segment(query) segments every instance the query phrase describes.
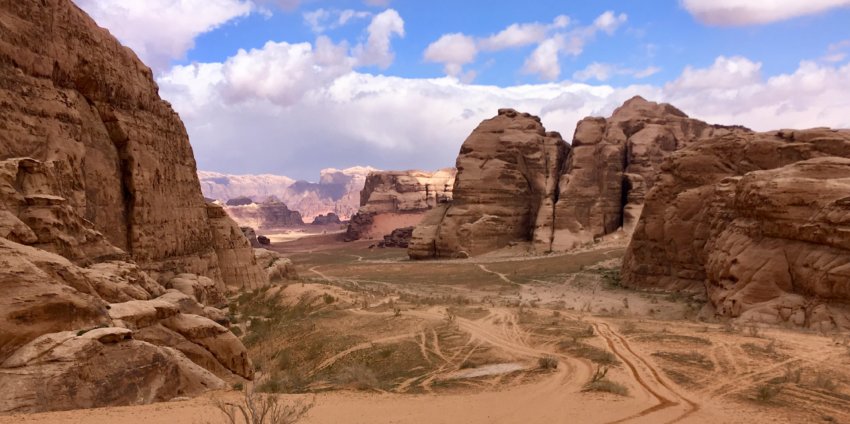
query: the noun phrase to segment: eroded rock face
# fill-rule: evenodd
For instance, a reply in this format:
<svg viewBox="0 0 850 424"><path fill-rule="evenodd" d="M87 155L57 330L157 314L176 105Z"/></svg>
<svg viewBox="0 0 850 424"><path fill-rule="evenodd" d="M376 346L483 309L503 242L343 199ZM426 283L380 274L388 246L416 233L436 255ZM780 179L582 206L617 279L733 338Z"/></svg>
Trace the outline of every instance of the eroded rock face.
<svg viewBox="0 0 850 424"><path fill-rule="evenodd" d="M457 162L457 175L453 189L453 201L445 208L434 208L415 231L409 252L412 258L443 257L454 257L459 254L478 255L506 246L512 242L550 238L540 233L540 229L551 231L555 195L562 165L569 151L569 147L556 132L546 132L538 117L508 109L499 110L499 115L480 124L463 144Z"/></svg>
<svg viewBox="0 0 850 424"><path fill-rule="evenodd" d="M370 167L354 167L345 169L321 169L318 183L299 181L283 176L269 175L232 175L202 171L198 173L201 181L201 186L205 196L225 203L236 198L250 199L255 203L263 203L272 198L278 202L286 204L289 208L300 213L305 221L310 222L320 215L334 213L343 220L348 220L359 208L360 192L363 188L366 177L369 173L377 170Z"/></svg>
<svg viewBox="0 0 850 424"><path fill-rule="evenodd" d="M499 117L484 122L464 143L458 159L458 175L452 204L446 209L435 210L417 229L410 250L411 258L448 257L475 255L502 248L515 243L528 243L531 250L540 253L571 250L622 230L623 239L629 236L641 212L646 194L655 184L661 162L672 153L703 138L738 132L749 132L745 128L710 125L691 118L671 105L654 103L635 96L616 110L610 118L587 118L578 123L571 147L546 138L561 139L556 133L547 134L537 118L510 110L500 111Z"/></svg>
<svg viewBox="0 0 850 424"><path fill-rule="evenodd" d="M748 132L744 128L712 125L693 119L669 104L659 104L636 97L627 101L608 118L586 118L578 123L572 143L572 148L559 184L558 200L555 206L551 244L547 247L544 239L538 246L538 250L564 251L592 242L596 239L623 229L629 235L641 213L646 193L654 186L662 162L674 152L704 138L735 132Z"/></svg>
<svg viewBox="0 0 850 424"><path fill-rule="evenodd" d="M850 159L850 131L814 129L729 134L702 141L673 155L662 167L663 173L650 193L624 260L623 279L630 286L670 290L705 290L718 315L772 322L788 321L798 325L849 328L847 302L850 297L850 247L847 227L850 217L847 205Z"/></svg>
<svg viewBox="0 0 850 424"><path fill-rule="evenodd" d="M339 217L334 213L329 213L326 215L320 215L313 219L312 225L339 225L342 223Z"/></svg>
<svg viewBox="0 0 850 424"><path fill-rule="evenodd" d="M414 171L381 171L370 173L360 194L360 210L350 219L345 238L347 242L361 239L375 239L380 238L397 228L417 225L428 211L444 203L451 201L456 172L453 168L432 172Z"/></svg>
<svg viewBox="0 0 850 424"><path fill-rule="evenodd" d="M183 124L167 102L161 100L149 68L68 0L47 0L35 2L0 2L0 154L0 322L0 412L19 412L141 403L194 394L251 376L242 343L214 321L227 323L222 310L225 289L268 285L268 275L258 264L248 241L220 208L206 206L197 181L194 158ZM142 340L141 330L180 322L177 338ZM205 350L218 366L208 360L193 362L183 351Z"/></svg>
<svg viewBox="0 0 850 424"><path fill-rule="evenodd" d="M277 229L281 228L302 226L304 223L301 214L297 211L289 209L285 204L275 201L268 201L260 204L252 203L246 205L230 206L225 206L224 208L228 215L241 226L250 227L260 229Z"/></svg>

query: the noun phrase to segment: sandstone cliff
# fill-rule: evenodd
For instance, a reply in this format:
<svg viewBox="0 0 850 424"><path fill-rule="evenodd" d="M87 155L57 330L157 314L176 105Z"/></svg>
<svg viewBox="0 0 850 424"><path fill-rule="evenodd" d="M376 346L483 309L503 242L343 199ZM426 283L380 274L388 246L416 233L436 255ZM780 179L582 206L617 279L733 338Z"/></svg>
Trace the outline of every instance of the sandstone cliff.
<svg viewBox="0 0 850 424"><path fill-rule="evenodd" d="M334 213L344 220L348 220L360 207L360 192L364 187L366 176L376 169L368 167L352 167L343 170L331 168L321 170L318 183L294 180L288 177L272 175L231 175L204 171L198 172L204 196L223 202L240 197L248 197L256 203L263 203L272 198L287 205L291 210L299 212L304 220L309 222L319 215Z"/></svg>
<svg viewBox="0 0 850 424"><path fill-rule="evenodd" d="M723 316L773 322L789 321L797 325L850 328L850 243L848 196L850 164L850 131L815 129L729 134L704 140L673 155L662 167L663 175L649 195L624 261L623 282L635 287L671 290L705 290L716 313Z"/></svg>
<svg viewBox="0 0 850 424"><path fill-rule="evenodd" d="M231 206L225 206L224 209L230 217L240 225L255 228L259 230L268 229L273 229L305 225L301 215L298 211L290 210L284 203L273 201L268 201L259 204L253 203L245 205Z"/></svg>
<svg viewBox="0 0 850 424"><path fill-rule="evenodd" d="M578 123L571 146L567 146L557 133L546 133L538 118L507 109L500 111L499 116L481 124L463 144L458 159L458 171L453 202L444 208L436 209L416 230L409 254L414 259L476 255L519 243L529 243L531 249L539 253L569 250L595 241L623 229L622 238L628 237L642 209L645 193L654 186L660 164L673 152L691 144L700 138L736 132L747 132L745 128L716 126L690 118L671 105L653 103L636 96L626 102L608 118L587 118Z"/></svg>
<svg viewBox="0 0 850 424"><path fill-rule="evenodd" d="M351 218L345 239L350 241L365 238L380 238L398 228L417 225L426 212L451 200L456 170L451 168L432 172L414 171L377 171L369 174L360 195L360 208L357 214Z"/></svg>
<svg viewBox="0 0 850 424"><path fill-rule="evenodd" d="M0 412L77 408L156 401L193 394L253 376L243 344L224 327L224 292L229 288L252 288L268 283L268 273L258 263L245 236L219 208L207 206L201 194L190 144L183 124L167 102L161 100L149 68L68 0L0 2L0 280L5 294L0 299Z"/></svg>

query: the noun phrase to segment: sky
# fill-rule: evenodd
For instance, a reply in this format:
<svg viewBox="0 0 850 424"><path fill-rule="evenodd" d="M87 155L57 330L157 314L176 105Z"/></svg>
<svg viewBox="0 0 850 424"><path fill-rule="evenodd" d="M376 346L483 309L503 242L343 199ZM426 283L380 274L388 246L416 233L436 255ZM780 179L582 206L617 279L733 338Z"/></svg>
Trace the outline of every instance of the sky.
<svg viewBox="0 0 850 424"><path fill-rule="evenodd" d="M453 166L462 142L481 121L495 115L498 108L509 107L540 116L548 130L560 132L569 143L577 121L586 116L606 116L633 95L673 104L693 117L713 123L745 125L756 130L826 126L850 129L850 0L530 0L526 1L434 0L74 0L153 69L162 97L170 102L186 124L199 169L234 174L275 174L316 181L320 169L363 165L384 169L434 169Z"/></svg>

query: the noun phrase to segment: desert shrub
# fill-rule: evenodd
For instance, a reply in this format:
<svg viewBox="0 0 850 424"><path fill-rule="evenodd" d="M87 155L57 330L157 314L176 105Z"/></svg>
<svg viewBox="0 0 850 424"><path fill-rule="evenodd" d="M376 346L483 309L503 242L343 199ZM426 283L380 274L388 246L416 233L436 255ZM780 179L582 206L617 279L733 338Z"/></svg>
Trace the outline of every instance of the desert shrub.
<svg viewBox="0 0 850 424"><path fill-rule="evenodd" d="M336 300L336 298L330 294L326 293L324 293L322 297L325 304L331 304L335 302Z"/></svg>
<svg viewBox="0 0 850 424"><path fill-rule="evenodd" d="M336 375L335 380L339 385L358 390L370 390L379 387L379 382L374 372L366 366L360 365L353 365L344 368Z"/></svg>
<svg viewBox="0 0 850 424"><path fill-rule="evenodd" d="M783 381L789 383L793 383L797 384L800 383L802 376L802 368L798 367L793 367L790 365L788 365L783 376Z"/></svg>
<svg viewBox="0 0 850 424"><path fill-rule="evenodd" d="M829 392L833 392L838 388L838 384L835 381L833 377L829 374L825 372L818 372L815 376L813 383L815 387Z"/></svg>
<svg viewBox="0 0 850 424"><path fill-rule="evenodd" d="M761 402L769 402L773 400L782 390L782 386L777 384L773 384L767 383L768 384L763 384L756 387L756 399Z"/></svg>
<svg viewBox="0 0 850 424"><path fill-rule="evenodd" d="M301 400L287 403L283 402L276 396L256 394L253 390L245 388L243 399L237 402L227 402L220 400L216 401L215 406L225 417L225 422L229 424L292 424L296 423L306 416L314 405L314 401L307 401Z"/></svg>
<svg viewBox="0 0 850 424"><path fill-rule="evenodd" d="M610 351L592 346L584 343L564 340L558 346L564 351L574 356L584 358L601 365L614 365L619 364L619 361L615 355Z"/></svg>
<svg viewBox="0 0 850 424"><path fill-rule="evenodd" d="M538 359L538 367L545 370L556 369L558 365L558 361L555 357L547 355L542 357Z"/></svg>
<svg viewBox="0 0 850 424"><path fill-rule="evenodd" d="M622 396L626 396L628 393L628 389L623 385L607 379L607 375L609 368L605 366L599 366L596 370L590 381L584 386L584 391L603 392L610 393Z"/></svg>
<svg viewBox="0 0 850 424"><path fill-rule="evenodd" d="M236 336L239 337L243 335L243 333L241 329L237 326L232 326L234 327L230 327L230 331Z"/></svg>

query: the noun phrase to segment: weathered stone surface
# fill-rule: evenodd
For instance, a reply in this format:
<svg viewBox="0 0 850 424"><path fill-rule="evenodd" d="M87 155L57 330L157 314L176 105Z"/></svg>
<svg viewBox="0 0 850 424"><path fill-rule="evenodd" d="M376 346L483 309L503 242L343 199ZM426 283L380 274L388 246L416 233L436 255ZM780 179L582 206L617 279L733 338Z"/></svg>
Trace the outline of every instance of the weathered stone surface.
<svg viewBox="0 0 850 424"><path fill-rule="evenodd" d="M251 290L262 287L268 284L266 274L258 264L253 252L251 244L245 236L240 228L224 211L220 206L213 204L207 204L207 208L211 229L213 233L214 250L218 258L221 272L221 279L229 290Z"/></svg>
<svg viewBox="0 0 850 424"><path fill-rule="evenodd" d="M382 248L408 248L411 241L414 227L406 227L393 230L390 234L386 235L382 241L377 244L377 247Z"/></svg>
<svg viewBox="0 0 850 424"><path fill-rule="evenodd" d="M570 250L592 242L622 229L627 238L641 213L646 193L654 186L660 165L670 154L703 138L738 132L748 133L746 128L716 126L692 119L671 105L655 103L636 97L627 101L608 118L587 118L578 123L571 147L551 141L547 138L561 139L556 133L546 134L538 118L508 110L500 111L500 116L484 122L464 143L458 159L458 174L453 201L439 223L430 223L415 232L410 254L412 258L453 257L461 252L465 255L476 255L517 243L529 242L530 248L538 253ZM432 222L441 212L436 211L428 221ZM520 133L524 139L510 139Z"/></svg>
<svg viewBox="0 0 850 424"><path fill-rule="evenodd" d="M670 154L703 138L739 131L746 132L744 128L710 125L689 117L671 105L650 102L637 96L627 101L608 118L586 118L578 123L572 143L572 148L559 184L560 193L554 210L554 228L550 243L548 247L543 239L537 250L568 251L623 228L628 234L632 231L642 208L645 194L653 187L661 164Z"/></svg>
<svg viewBox="0 0 850 424"><path fill-rule="evenodd" d="M452 168L431 172L415 171L378 171L369 174L360 195L360 208L357 214L351 218L345 237L346 241L380 238L397 228L417 225L428 211L441 204L451 201L456 171Z"/></svg>
<svg viewBox="0 0 850 424"><path fill-rule="evenodd" d="M163 401L176 397L196 395L206 390L226 388L226 383L207 370L188 360L185 355L171 348L157 346L132 339L126 330L104 328L77 336L72 332L46 334L21 350L22 354L6 361L0 367L0 413L48 411L98 407L112 405L129 405Z"/></svg>
<svg viewBox="0 0 850 424"><path fill-rule="evenodd" d="M338 225L342 223L338 215L334 213L329 213L326 215L320 215L314 218L312 225Z"/></svg>
<svg viewBox="0 0 850 424"><path fill-rule="evenodd" d="M194 298L198 303L215 307L226 305L228 301L225 295L226 288L222 283L218 283L206 277L189 274L181 274L170 280L166 286L167 288L174 289L178 291Z"/></svg>
<svg viewBox="0 0 850 424"><path fill-rule="evenodd" d="M453 200L444 213L436 208L432 216L443 215L436 227L429 223L414 231L413 242L409 251L412 258L443 257L454 257L461 252L467 255L478 255L506 246L512 242L550 239L554 204L562 165L570 148L557 133L547 132L537 117L504 108L496 117L482 122L463 144L457 162L457 175L453 191Z"/></svg>
<svg viewBox="0 0 850 424"><path fill-rule="evenodd" d="M815 129L729 134L708 139L674 154L662 167L663 172L650 193L624 260L623 279L630 286L671 290L705 290L719 315L774 322L787 321L800 325L850 328L846 305L850 292L848 273L850 261L847 197L850 172L850 131Z"/></svg>
<svg viewBox="0 0 850 424"><path fill-rule="evenodd" d="M377 170L369 167L353 167L345 169L321 169L318 183L299 181L283 176L269 175L232 175L200 171L199 175L204 196L224 203L231 199L242 197L250 198L254 203L263 203L271 198L288 206L291 210L299 212L305 221L310 222L321 214L334 213L344 220L348 220L359 208L360 196L367 174Z"/></svg>
<svg viewBox="0 0 850 424"><path fill-rule="evenodd" d="M207 314L220 318L221 312L197 301L221 303L224 281L234 286L267 284L267 273L257 265L249 242L222 211L208 208L201 196L192 151L183 125L168 103L161 100L150 70L69 0L48 0L0 3L0 287L0 411L28 411L140 403L194 394L206 388L223 387L223 382L169 346L157 346L131 339L131 331L178 320L185 314ZM218 335L184 341L207 350L236 375L250 377L238 339ZM191 321L196 328L214 328L215 322L199 316ZM178 276L175 286L193 295L167 290L161 285Z"/></svg>
<svg viewBox="0 0 850 424"><path fill-rule="evenodd" d="M225 209L228 215L241 226L259 229L275 229L288 227L303 226L304 222L301 215L298 211L291 210L283 203L276 201L268 201L263 203L251 203L247 205L226 206Z"/></svg>
<svg viewBox="0 0 850 424"><path fill-rule="evenodd" d="M298 279L298 274L291 260L287 258L282 257L276 252L264 249L255 249L255 255L260 266L265 269L271 283L276 283L285 281Z"/></svg>

